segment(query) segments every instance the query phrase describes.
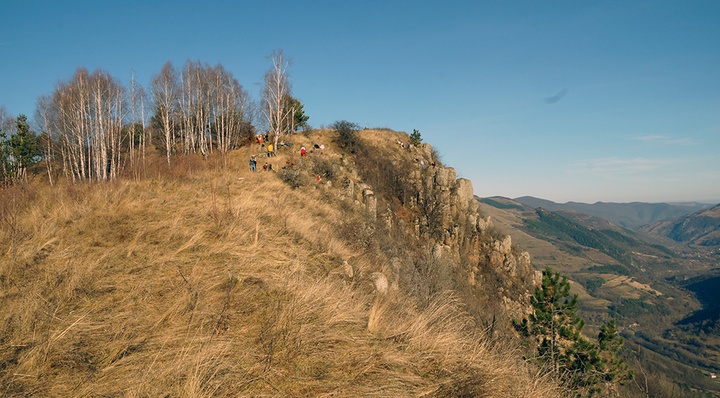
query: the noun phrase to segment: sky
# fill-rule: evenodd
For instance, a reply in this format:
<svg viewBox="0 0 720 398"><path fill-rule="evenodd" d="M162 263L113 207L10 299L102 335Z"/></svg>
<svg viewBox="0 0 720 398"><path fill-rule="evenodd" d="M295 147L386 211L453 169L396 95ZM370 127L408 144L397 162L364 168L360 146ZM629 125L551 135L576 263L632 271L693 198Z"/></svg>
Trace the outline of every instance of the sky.
<svg viewBox="0 0 720 398"><path fill-rule="evenodd" d="M303 103L310 125L317 128L345 119L367 128L382 127L404 132L420 131L422 138L440 153L444 164L455 168L459 177L471 179L476 195L515 197L528 195L560 202L667 202L690 201L720 202L720 2L715 0L647 1L470 1L443 0L209 1L41 1L5 0L0 3L0 103L13 117L23 113L32 118L38 97L52 94L59 82L69 81L77 68L101 69L128 86L133 75L145 88L168 60L178 69L188 60L224 66L257 101L263 74L271 67L269 55L280 48L292 61L289 70L294 96Z"/></svg>

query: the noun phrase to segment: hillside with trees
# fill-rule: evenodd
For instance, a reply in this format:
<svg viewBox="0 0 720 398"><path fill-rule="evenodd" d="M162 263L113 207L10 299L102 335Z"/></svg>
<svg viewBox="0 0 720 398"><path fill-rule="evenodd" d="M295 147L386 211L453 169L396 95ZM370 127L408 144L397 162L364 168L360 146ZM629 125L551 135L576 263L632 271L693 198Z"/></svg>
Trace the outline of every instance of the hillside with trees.
<svg viewBox="0 0 720 398"><path fill-rule="evenodd" d="M3 395L124 395L223 396L228 394L286 396L330 395L343 396L558 396L562 390L551 379L517 357L512 339L502 331L511 309L481 288L476 292L449 267L454 256L450 237L438 246L434 236L441 237L447 202L424 201L438 206L418 232L409 222L426 210L409 205L419 199L411 178L392 164L414 165L410 173L432 173L413 159L427 153L392 147L396 154L362 162L344 150L331 130L289 136L290 145L271 158L262 157L260 144L246 145L224 156L195 154L174 156L169 167L161 150L151 155L146 178L119 175L111 182L77 184L69 176L49 185L42 175L28 183L18 184L2 190L2 256L0 271L2 318L0 361ZM355 137L358 152L380 150L382 141L408 140L406 134L369 131ZM485 299L484 308L495 308L495 336L466 300L471 294ZM484 270L475 274L506 285L508 303L513 290L525 290L501 270ZM251 154L274 165L272 171L250 172L247 161ZM478 244L496 247L501 237L474 231ZM509 248L491 252L505 261L515 258ZM385 174L362 176L380 160ZM409 181L403 188L384 191L396 181ZM476 251L478 265L487 261L485 251ZM301 147L313 148L306 156L299 156ZM323 142L324 152L314 149L314 144Z"/></svg>
<svg viewBox="0 0 720 398"><path fill-rule="evenodd" d="M0 193L0 307L0 394L12 396L124 395L129 396L462 396L535 397L616 395L633 378L620 357L622 342L612 321L598 331L585 331L567 280L551 270L536 272L529 254L513 243L513 238L499 231L474 198L471 181L457 177L415 128L411 134L383 129L367 129L341 119L327 128L313 129L299 99L293 97L286 56L277 50L264 77L260 101L255 102L226 68L189 61L179 69L167 62L145 88L133 79L127 87L104 71L79 68L68 81L60 81L52 94L39 98L33 124L24 116L0 115L3 183ZM614 248L579 229L570 231L561 219L539 211L537 228L562 233L613 258Z"/></svg>
<svg viewBox="0 0 720 398"><path fill-rule="evenodd" d="M579 295L578 313L588 321L585 330L597 334L610 321L615 322L628 350L624 354L629 364L635 368L635 384L644 391L652 390L651 396L697 396L717 394L720 388L710 375L716 372L719 357L717 330L718 309L716 300L718 260L706 247L695 248L667 238L622 227L603 219L575 211L531 208L509 198L480 198L482 211L491 216L500 230L513 236L517 243L532 252L535 267L551 266L567 276L573 293ZM706 214L707 210L693 214Z"/></svg>

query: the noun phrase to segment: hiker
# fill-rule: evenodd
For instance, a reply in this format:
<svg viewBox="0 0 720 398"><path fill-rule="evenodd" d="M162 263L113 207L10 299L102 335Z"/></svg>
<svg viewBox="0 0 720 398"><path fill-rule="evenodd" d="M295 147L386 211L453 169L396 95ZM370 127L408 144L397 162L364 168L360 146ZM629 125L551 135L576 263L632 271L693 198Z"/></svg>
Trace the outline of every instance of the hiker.
<svg viewBox="0 0 720 398"><path fill-rule="evenodd" d="M263 166L263 171L268 171L269 164L266 161Z"/></svg>
<svg viewBox="0 0 720 398"><path fill-rule="evenodd" d="M254 172L256 171L256 164L257 162L255 158L255 155L252 155L249 162L250 168L251 171Z"/></svg>
<svg viewBox="0 0 720 398"><path fill-rule="evenodd" d="M274 156L274 148L272 144L268 144L267 149L267 156L269 157Z"/></svg>
<svg viewBox="0 0 720 398"><path fill-rule="evenodd" d="M301 157L305 157L307 154L306 148L304 146L302 147L301 148L301 152L300 150L301 156Z"/></svg>

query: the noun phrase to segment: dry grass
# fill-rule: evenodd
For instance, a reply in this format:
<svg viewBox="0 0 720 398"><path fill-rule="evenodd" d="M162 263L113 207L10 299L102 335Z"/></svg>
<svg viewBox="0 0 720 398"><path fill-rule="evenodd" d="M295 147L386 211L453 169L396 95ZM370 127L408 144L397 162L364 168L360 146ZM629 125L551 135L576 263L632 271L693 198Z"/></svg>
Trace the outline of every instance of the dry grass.
<svg viewBox="0 0 720 398"><path fill-rule="evenodd" d="M146 179L91 185L32 186L2 191L0 254L0 396L184 396L336 396L449 396L546 397L558 395L556 385L533 373L506 344L486 340L465 313L462 304L450 293L437 296L423 309L398 291L379 297L364 276L384 268L376 257L367 257L337 231L352 214L333 203L334 194L322 186L310 185L293 190L271 173L250 173L245 162L255 147L232 153L224 170L192 159L180 163L177 168L149 173ZM338 160L328 132L298 138L294 148L320 141L330 148L324 156ZM286 158L301 161L294 153L281 152L272 162L282 165ZM352 279L347 274L342 261L349 260L356 272Z"/></svg>

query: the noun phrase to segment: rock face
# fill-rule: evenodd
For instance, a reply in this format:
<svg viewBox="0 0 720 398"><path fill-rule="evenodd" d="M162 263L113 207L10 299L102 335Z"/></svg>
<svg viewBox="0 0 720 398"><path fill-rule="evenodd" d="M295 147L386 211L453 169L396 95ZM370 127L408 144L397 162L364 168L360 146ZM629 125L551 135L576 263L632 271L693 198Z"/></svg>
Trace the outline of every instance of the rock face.
<svg viewBox="0 0 720 398"><path fill-rule="evenodd" d="M380 274L373 274L371 278L378 293L387 290L388 286L408 292L421 300L437 293L450 290L462 296L470 312L479 320L495 327L499 319L505 320L505 327L510 327L510 318L519 319L530 312L530 293L534 288L535 279L529 255L513 247L511 237L500 234L495 228L491 219L479 213L479 204L475 201L472 181L458 177L454 168L442 166L430 145L424 144L418 147L373 147L372 165L365 172L359 164L353 170L350 183L345 185L345 194L360 206L375 233L387 233L387 241L405 241L404 248L389 247L384 249L390 259Z"/></svg>
<svg viewBox="0 0 720 398"><path fill-rule="evenodd" d="M497 313L504 312L507 318L519 318L530 312L529 297L534 285L534 275L529 254L515 249L510 236L503 236L496 231L490 218L479 214L471 180L456 177L454 168L440 166L437 160L432 158L433 151L429 144L425 144L414 153L416 169L409 173L409 182L418 195L409 202L417 217L412 221L417 242L430 242L431 262L429 273L433 273L438 288L455 290L469 297L468 302L477 303L476 314L482 317L496 317Z"/></svg>
<svg viewBox="0 0 720 398"><path fill-rule="evenodd" d="M362 192L363 202L365 205L366 214L369 219L373 221L377 219L377 201L375 197L374 192L368 188L364 188Z"/></svg>

